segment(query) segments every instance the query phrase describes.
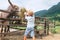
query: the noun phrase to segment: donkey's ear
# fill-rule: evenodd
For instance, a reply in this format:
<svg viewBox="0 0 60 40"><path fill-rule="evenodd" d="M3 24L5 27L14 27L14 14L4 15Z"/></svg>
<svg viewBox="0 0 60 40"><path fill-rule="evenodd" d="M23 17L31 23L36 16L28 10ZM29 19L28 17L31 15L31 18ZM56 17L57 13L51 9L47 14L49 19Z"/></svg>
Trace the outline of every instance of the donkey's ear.
<svg viewBox="0 0 60 40"><path fill-rule="evenodd" d="M0 12L11 13L5 10L1 10L0 8Z"/></svg>
<svg viewBox="0 0 60 40"><path fill-rule="evenodd" d="M12 7L13 9L13 5L10 0L8 0L9 3Z"/></svg>

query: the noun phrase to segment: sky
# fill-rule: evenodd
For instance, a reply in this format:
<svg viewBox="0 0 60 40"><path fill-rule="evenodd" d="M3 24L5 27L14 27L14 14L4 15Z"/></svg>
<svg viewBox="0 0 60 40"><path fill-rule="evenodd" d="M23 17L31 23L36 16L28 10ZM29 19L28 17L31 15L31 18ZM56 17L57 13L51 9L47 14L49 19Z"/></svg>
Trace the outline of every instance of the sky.
<svg viewBox="0 0 60 40"><path fill-rule="evenodd" d="M52 6L58 4L56 3L60 2L60 0L11 0L12 3L20 7L25 7L26 9L33 10L35 12L41 10L47 10L52 7ZM0 9L2 9L6 10L7 9L9 5L8 0L0 0Z"/></svg>

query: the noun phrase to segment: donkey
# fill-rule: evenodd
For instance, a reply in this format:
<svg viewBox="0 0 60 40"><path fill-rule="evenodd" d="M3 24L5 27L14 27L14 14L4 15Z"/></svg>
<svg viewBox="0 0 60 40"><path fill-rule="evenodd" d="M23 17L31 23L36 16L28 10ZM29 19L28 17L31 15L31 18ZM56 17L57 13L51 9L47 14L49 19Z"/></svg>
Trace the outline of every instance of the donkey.
<svg viewBox="0 0 60 40"><path fill-rule="evenodd" d="M19 8L17 5L13 5L10 0L7 1L9 2L10 5L7 10L2 10L1 8L0 11L1 13L0 13L0 18L9 18L13 16L18 16ZM9 26L8 26L9 25L9 22L7 20L0 20L0 24L5 24L5 25L1 25L1 33L3 33L3 30L4 30L4 32L9 32ZM6 26L7 23L7 26ZM3 28L4 28L4 29Z"/></svg>

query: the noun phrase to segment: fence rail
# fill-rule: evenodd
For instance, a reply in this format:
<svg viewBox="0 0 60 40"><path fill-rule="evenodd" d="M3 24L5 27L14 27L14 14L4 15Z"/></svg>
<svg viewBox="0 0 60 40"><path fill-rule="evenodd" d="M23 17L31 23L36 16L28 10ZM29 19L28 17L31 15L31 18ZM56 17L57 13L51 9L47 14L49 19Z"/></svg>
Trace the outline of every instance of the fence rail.
<svg viewBox="0 0 60 40"><path fill-rule="evenodd" d="M18 18L0 18L0 20L4 20L11 21L20 21L22 19Z"/></svg>

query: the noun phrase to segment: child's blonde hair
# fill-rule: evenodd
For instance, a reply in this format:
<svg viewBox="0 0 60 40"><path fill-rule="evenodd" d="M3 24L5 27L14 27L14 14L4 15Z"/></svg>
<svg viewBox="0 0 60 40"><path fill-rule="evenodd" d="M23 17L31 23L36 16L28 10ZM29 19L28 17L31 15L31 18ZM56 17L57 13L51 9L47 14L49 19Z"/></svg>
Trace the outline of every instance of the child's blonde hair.
<svg viewBox="0 0 60 40"><path fill-rule="evenodd" d="M33 11L32 10L28 10L27 13L27 15L32 16L33 16Z"/></svg>

